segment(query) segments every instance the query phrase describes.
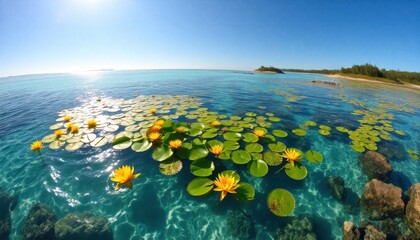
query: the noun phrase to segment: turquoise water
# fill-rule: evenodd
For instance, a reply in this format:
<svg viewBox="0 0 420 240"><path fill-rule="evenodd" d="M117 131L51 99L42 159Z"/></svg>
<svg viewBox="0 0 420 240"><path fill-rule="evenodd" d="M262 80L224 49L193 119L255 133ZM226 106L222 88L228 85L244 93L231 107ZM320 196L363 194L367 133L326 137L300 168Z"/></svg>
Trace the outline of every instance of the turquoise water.
<svg viewBox="0 0 420 240"><path fill-rule="evenodd" d="M351 196L361 196L367 178L357 164L357 157L361 154L351 149L351 142L346 135L335 131L328 138L319 134L316 127L308 129L305 137L295 137L291 131L309 120L332 127L341 126L356 129L362 116L351 115L354 109L365 109L350 101L354 100L366 103L365 108L378 108L380 103L388 103L383 109L394 115L393 128L405 132L405 136L391 133L391 141L381 140L378 151L391 145L393 152L388 156L394 169L391 181L405 190L412 184L420 181L420 163L410 158L406 151L410 149L420 151L419 132L420 115L419 92L408 89L337 80L341 84L337 87L312 84L309 79L331 80L319 75L290 73L283 75L249 74L233 71L174 70L157 71L129 71L93 72L87 75L55 74L0 78L0 191L14 193L19 196L19 202L12 214L13 226L11 239L18 239L26 216L33 203L40 202L49 205L59 218L71 212L90 211L106 217L110 221L115 239L237 239L228 223L233 211L242 210L252 217L255 227L255 239L275 239L275 230L290 221L290 217L278 218L267 209L266 196L273 188L287 188L296 198L296 207L293 216L308 215L314 222L316 233L320 239L339 239L343 221L350 220L358 223L364 218L358 209L350 213L328 193L325 176L342 176ZM271 167L268 175L263 178L252 177L244 166L237 169L242 179L254 186L256 192L255 201L239 203L229 196L220 204L216 193L207 198L191 197L186 190L187 184L193 177L186 162L183 170L176 176L165 176L160 173L157 162L152 159L150 152L136 153L130 149L116 150L109 144L99 148L85 146L76 151L43 149L43 159L28 149L31 143L51 133L49 127L55 123L59 111L80 106L84 103L100 98L127 99L150 95L190 96L200 99L204 107L219 114L244 116L250 111L263 115L269 111L282 119L275 127L288 131L289 137L283 141L286 145L304 150L312 149L321 152L324 157L323 164L306 164L309 173L305 180L299 181L292 180L283 173L275 174L277 167ZM132 165L143 174L135 181L133 190L114 191L110 177L114 169L124 164ZM288 101L286 94L306 97L295 101Z"/></svg>

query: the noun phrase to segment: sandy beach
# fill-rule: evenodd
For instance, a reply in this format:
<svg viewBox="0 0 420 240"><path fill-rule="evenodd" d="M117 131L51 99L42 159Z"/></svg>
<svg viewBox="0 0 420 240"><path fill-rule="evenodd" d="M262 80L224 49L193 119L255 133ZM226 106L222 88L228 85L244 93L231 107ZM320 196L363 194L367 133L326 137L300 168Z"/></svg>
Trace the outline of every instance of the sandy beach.
<svg viewBox="0 0 420 240"><path fill-rule="evenodd" d="M408 83L400 84L384 82L367 79L351 77L344 76L337 74L331 74L327 75L323 75L330 78L335 78L347 80L365 82L374 82L389 85L408 88L419 90L420 90L420 85L417 85Z"/></svg>

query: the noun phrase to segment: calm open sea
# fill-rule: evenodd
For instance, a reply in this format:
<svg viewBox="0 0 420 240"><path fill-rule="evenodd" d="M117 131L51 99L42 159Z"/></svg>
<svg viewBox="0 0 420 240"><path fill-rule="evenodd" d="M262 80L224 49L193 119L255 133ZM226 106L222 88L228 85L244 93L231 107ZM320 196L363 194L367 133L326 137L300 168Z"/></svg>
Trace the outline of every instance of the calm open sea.
<svg viewBox="0 0 420 240"><path fill-rule="evenodd" d="M363 217L354 200L352 211L332 197L328 190L325 178L329 176L342 176L345 182L348 195L355 199L362 195L364 186L368 180L358 164L357 159L360 153L353 150L348 135L335 130L335 126L343 126L353 130L357 129L363 116L350 114L355 110L381 109L393 115L392 129L403 131L404 136L390 132L391 141L382 139L378 144L378 151L387 153L394 170L390 181L406 190L413 184L420 181L420 162L410 158L407 150L419 151L420 96L418 91L375 84L336 80L341 85L337 86L310 83L313 79L331 81L321 75L292 73L282 74L248 74L238 71L182 70L153 70L147 71L123 71L93 72L84 75L62 74L30 75L0 79L0 191L18 194L19 202L12 214L13 225L11 239L18 239L26 216L33 203L40 202L49 206L60 218L71 212L90 211L105 217L110 221L115 239L238 239L238 235L231 223L232 215L241 210L249 215L255 227L255 239L274 239L276 230L289 222L291 217L277 217L270 212L266 203L267 194L274 188L288 189L296 198L296 207L292 216L307 216L313 221L317 236L321 239L340 239L342 222L348 219L359 224ZM268 112L282 119L274 127L286 131L290 135L282 141L288 146L298 148L304 151L311 149L321 152L324 159L321 164L304 163L308 170L308 176L302 181L291 180L282 172L275 174L279 167L270 167L269 173L263 178L252 177L245 166L225 165L236 168L244 181L249 182L255 189L256 193L254 201L239 203L229 195L221 204L216 193L207 198L191 197L185 189L192 177L187 159L179 175L163 176L159 170L159 163L152 159L150 152L137 153L130 149L120 150L113 149L111 143L97 149L86 145L76 151L54 150L44 148L42 157L29 149L31 143L51 133L50 126L56 123L59 111L80 106L88 100L97 98L132 99L138 96L148 96L152 95L189 96L200 99L203 107L228 117L235 115L245 117L246 112L254 112L263 116ZM115 168L127 163L143 174L134 181L132 190L114 191L110 176ZM306 137L294 136L292 130L304 124L308 120L315 121L317 126L308 128ZM330 136L319 135L318 128L320 124L332 127Z"/></svg>

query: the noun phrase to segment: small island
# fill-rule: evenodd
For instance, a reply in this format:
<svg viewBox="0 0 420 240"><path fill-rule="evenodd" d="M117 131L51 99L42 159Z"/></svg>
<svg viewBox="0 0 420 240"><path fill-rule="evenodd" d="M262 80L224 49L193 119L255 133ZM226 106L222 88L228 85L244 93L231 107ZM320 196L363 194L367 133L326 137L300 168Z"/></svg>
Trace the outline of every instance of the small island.
<svg viewBox="0 0 420 240"><path fill-rule="evenodd" d="M254 72L265 73L273 73L284 74L284 73L281 69L270 66L270 67L261 66L261 67L253 71L256 71Z"/></svg>

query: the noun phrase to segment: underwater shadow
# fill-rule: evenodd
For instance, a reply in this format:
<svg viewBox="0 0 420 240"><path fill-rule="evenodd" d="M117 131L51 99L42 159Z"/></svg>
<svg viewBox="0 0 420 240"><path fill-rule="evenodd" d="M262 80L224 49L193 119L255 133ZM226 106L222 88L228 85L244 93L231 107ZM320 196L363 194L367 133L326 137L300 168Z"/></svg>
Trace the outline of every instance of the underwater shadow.
<svg viewBox="0 0 420 240"><path fill-rule="evenodd" d="M129 206L131 215L130 213L129 220L135 222L144 224L154 230L165 229L166 218L165 213L162 208L159 201L156 193L158 192L152 184L146 184L142 186L143 190L141 194L134 200L130 202Z"/></svg>

